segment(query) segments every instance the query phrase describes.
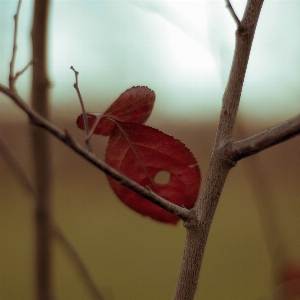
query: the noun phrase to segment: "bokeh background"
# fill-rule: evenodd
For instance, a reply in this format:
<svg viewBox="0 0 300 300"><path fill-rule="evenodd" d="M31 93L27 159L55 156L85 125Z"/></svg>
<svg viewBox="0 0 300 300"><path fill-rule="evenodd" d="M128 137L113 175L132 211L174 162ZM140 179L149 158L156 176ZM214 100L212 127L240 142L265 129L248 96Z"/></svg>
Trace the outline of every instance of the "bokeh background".
<svg viewBox="0 0 300 300"><path fill-rule="evenodd" d="M49 34L49 72L51 81L52 119L59 126L66 129L78 140L84 142L84 134L75 127L75 119L81 111L73 85L74 75L70 68L72 64L80 73L79 82L87 110L101 112L126 89L134 85L146 85L156 92L156 103L148 124L176 137L184 142L197 157L203 178L206 173L213 144L222 97L233 54L235 25L223 1L57 1L51 2ZM185 233L182 223L175 227L154 222L131 211L118 200L110 189L104 175L57 141L51 138L53 153L53 217L79 252L95 280L108 299L170 299L175 285L183 249ZM269 253L277 253L279 262L284 255L296 264L300 257L299 228L300 224L299 183L299 137L289 141L241 162L231 171L225 186L210 234L201 275L201 285L195 299L249 299L268 299L274 288L274 259ZM300 89L300 34L300 1L265 1L258 26L244 86L235 138L243 138L272 126L298 114ZM32 299L34 292L33 272L34 268L32 205L31 198L22 187L6 161L0 156L0 299ZM25 117L9 99L0 94L0 130L13 150L23 168L31 179L30 128ZM56 299L88 299L89 295L71 260L58 243L54 241L54 274ZM13 18L18 2L0 0L0 82L7 84L13 36ZM21 69L30 59L30 33L33 1L23 1L21 8L16 69ZM30 70L18 80L17 86L21 95L28 101L30 93ZM93 141L95 151L101 158L104 154L106 138L96 137ZM265 230L264 220L269 218L268 211L276 216L274 230ZM246 1L231 1L238 15L242 17ZM260 199L260 189L267 193L266 199ZM251 169L254 164L256 172Z"/></svg>

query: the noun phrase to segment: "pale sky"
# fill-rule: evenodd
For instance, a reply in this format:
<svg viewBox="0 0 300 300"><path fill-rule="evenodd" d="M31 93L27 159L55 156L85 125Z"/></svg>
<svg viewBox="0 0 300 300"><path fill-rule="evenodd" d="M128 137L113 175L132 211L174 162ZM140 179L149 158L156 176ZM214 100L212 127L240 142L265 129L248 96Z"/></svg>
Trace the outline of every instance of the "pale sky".
<svg viewBox="0 0 300 300"><path fill-rule="evenodd" d="M79 82L87 110L101 112L124 91L134 85L145 85L154 90L156 94L155 110L172 117L206 118L219 113L222 96L233 55L235 24L226 8L224 0L196 1L123 1L102 0L96 1L80 0L58 1L51 2L49 37L49 73L53 85L52 92L53 107L64 103L71 106L78 105L76 93L73 88L74 75L70 68L72 64L80 73ZM300 1L277 0L277 1L265 0L257 30L245 82L241 104L241 112L247 112L256 118L279 117L291 117L299 113L300 105ZM12 45L13 16L17 6L17 0L0 0L0 83L7 83L8 71ZM32 0L23 0L21 8L18 48L17 70L23 67L30 59L30 32L32 9ZM19 79L18 87L21 95L28 97L29 91L28 86L30 71ZM246 1L231 1L238 15L241 18ZM4 109L7 100L0 96L0 104Z"/></svg>

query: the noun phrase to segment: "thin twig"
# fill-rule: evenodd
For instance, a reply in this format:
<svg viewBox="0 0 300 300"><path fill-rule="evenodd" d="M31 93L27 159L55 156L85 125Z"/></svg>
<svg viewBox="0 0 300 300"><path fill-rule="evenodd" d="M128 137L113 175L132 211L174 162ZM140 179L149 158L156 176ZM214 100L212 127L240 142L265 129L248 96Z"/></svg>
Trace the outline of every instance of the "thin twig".
<svg viewBox="0 0 300 300"><path fill-rule="evenodd" d="M14 36L13 41L12 58L10 64L9 84L10 89L15 89L14 84L15 86L15 84L14 69L16 56L17 46L17 38L18 24L18 20L21 3L22 0L19 0L16 13L14 16Z"/></svg>
<svg viewBox="0 0 300 300"><path fill-rule="evenodd" d="M231 143L225 145L223 149L223 153L229 158L234 161L237 161L257 153L270 147L285 141L296 136L300 134L300 115L298 115L291 119L257 134L253 136L243 140Z"/></svg>
<svg viewBox="0 0 300 300"><path fill-rule="evenodd" d="M79 72L75 70L76 69L72 66L69 68L74 71L75 75L75 83L73 86L75 89L77 93L80 103L82 111L84 123L85 130L86 136L86 145L90 152L92 152L92 147L90 142L89 133L89 129L88 118L85 110L83 101L79 87L78 82L78 78Z"/></svg>
<svg viewBox="0 0 300 300"><path fill-rule="evenodd" d="M184 221L188 221L193 216L188 209L179 206L153 193L149 193L148 189L142 186L116 170L101 160L93 153L85 149L71 138L69 134L63 131L29 107L25 101L19 96L17 92L13 91L6 87L0 84L0 91L7 96L21 109L29 116L33 124L43 128L67 145L80 155L107 174L117 180L121 184L129 188L145 198L172 213L175 214Z"/></svg>
<svg viewBox="0 0 300 300"><path fill-rule="evenodd" d="M61 229L55 224L52 225L53 231L52 229L53 236L57 238L63 249L65 249L69 256L77 267L79 273L85 282L91 293L94 299L103 300L104 298L94 282L85 265L79 254L77 252L75 248L63 233ZM16 157L13 153L13 151L7 142L4 137L0 131L0 150L5 160L9 165L18 178L23 187L32 195L34 195L35 191L32 184L27 176L21 167Z"/></svg>
<svg viewBox="0 0 300 300"><path fill-rule="evenodd" d="M15 83L18 77L24 73L35 61L36 60L31 60L22 70L18 72L14 75L14 70L16 57L17 47L17 39L18 27L18 23L20 8L22 0L19 0L16 13L14 16L14 24L15 22L14 29L13 47L12 54L12 58L10 64L9 83L10 90L11 89L15 89Z"/></svg>
<svg viewBox="0 0 300 300"><path fill-rule="evenodd" d="M17 72L14 78L14 81L16 81L16 79L20 76L32 65L36 62L35 60L31 60L23 69Z"/></svg>
<svg viewBox="0 0 300 300"><path fill-rule="evenodd" d="M226 6L229 10L229 11L233 18L237 26L237 28L239 31L242 27L241 21L240 21L235 12L230 2L230 0L225 0L226 4Z"/></svg>

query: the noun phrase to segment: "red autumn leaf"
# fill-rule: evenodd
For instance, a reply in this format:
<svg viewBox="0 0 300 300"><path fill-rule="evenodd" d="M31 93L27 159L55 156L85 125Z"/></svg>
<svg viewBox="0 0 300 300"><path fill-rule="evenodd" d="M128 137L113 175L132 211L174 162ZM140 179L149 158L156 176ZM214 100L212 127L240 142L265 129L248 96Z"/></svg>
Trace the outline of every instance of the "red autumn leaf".
<svg viewBox="0 0 300 300"><path fill-rule="evenodd" d="M121 94L117 100L102 114L87 114L88 118L89 128L91 130L98 116L111 118L118 121L129 122L133 122L144 123L149 117L152 111L154 105L155 97L155 93L147 87L143 86L137 86L126 90L125 92ZM94 131L95 134L110 135L115 125L114 123L105 119L101 119L98 123ZM81 129L85 130L84 126L83 115L80 115L77 120L77 126Z"/></svg>
<svg viewBox="0 0 300 300"><path fill-rule="evenodd" d="M91 134L111 135L106 152L106 162L114 168L141 185L149 188L155 193L177 205L183 206L189 209L193 207L197 198L200 184L200 172L194 157L184 144L170 136L163 133L156 129L140 124L145 122L148 118L153 108L155 97L154 92L146 87L134 87L124 92L103 114L96 113L87 115ZM179 220L179 218L147 200L137 194L129 189L121 185L115 180L108 176L108 179L114 191L125 204L140 213L162 222L176 224ZM163 183L157 180L157 174L164 170L169 176L168 181ZM77 124L79 128L84 129L83 115L77 118Z"/></svg>
<svg viewBox="0 0 300 300"><path fill-rule="evenodd" d="M110 137L106 153L106 162L111 166L138 183L145 187L149 187L153 192L179 206L183 206L189 209L193 207L196 201L198 195L200 183L200 172L195 158L182 142L156 129L138 123L124 122L117 122L118 126L115 127ZM108 179L112 188L122 202L143 215L148 216L158 221L175 224L179 221L178 217L145 199L126 187L121 185L108 175ZM158 172L163 170L169 172L170 176L169 182L165 184L156 183L155 178Z"/></svg>

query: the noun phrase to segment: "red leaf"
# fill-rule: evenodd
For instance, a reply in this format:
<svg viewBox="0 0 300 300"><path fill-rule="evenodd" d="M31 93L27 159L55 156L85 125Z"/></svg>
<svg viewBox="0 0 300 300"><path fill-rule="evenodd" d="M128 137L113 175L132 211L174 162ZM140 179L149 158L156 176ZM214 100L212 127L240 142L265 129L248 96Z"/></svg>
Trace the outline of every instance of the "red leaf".
<svg viewBox="0 0 300 300"><path fill-rule="evenodd" d="M124 122L118 122L111 135L106 152L106 162L111 166L138 183L145 187L149 187L153 192L166 199L180 206L183 206L189 209L193 207L197 199L200 183L200 172L195 158L182 142L158 130L138 123ZM143 215L148 216L158 221L175 224L179 221L179 218L147 200L126 187L123 186L108 175L108 179L112 188L122 202ZM169 172L170 178L168 184L160 184L155 181L155 177L158 172L163 170Z"/></svg>
<svg viewBox="0 0 300 300"><path fill-rule="evenodd" d="M129 122L133 122L144 123L149 117L152 111L154 105L155 97L155 93L147 87L143 86L136 86L138 87L133 87L127 90L119 96L119 98L103 113L102 118L106 117L111 118L118 121ZM94 131L95 134L110 135L115 125L113 122L101 118ZM98 114L87 114L90 131L93 126L95 121ZM77 125L80 129L84 129L83 115L80 115L77 120Z"/></svg>
<svg viewBox="0 0 300 300"><path fill-rule="evenodd" d="M155 93L146 87L134 87L124 92L102 115L98 113L92 114L88 114L88 121L91 134L111 135L106 152L106 162L114 168L141 185L145 187L149 187L153 192L170 201L178 205L183 206L189 209L193 207L196 201L200 184L200 172L194 157L188 149L179 141L157 130L138 123L144 123L148 118L152 111L155 99ZM140 196L126 187L119 185L117 181L108 176L108 179L114 191L124 203L141 214L148 216L158 221L175 224L179 221L179 218ZM164 170L170 176L166 182L161 182L157 180L157 174ZM77 124L79 128L84 129L83 115L77 118Z"/></svg>

